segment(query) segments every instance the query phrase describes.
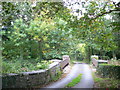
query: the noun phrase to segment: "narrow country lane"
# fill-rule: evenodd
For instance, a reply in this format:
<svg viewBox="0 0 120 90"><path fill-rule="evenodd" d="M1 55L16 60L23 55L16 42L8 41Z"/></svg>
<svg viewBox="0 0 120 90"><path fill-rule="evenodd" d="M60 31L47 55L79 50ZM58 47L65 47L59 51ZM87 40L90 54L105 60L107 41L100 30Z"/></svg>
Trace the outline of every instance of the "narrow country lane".
<svg viewBox="0 0 120 90"><path fill-rule="evenodd" d="M82 70L81 71L82 75L82 79L81 80L78 84L73 87L74 88L93 88L94 81L92 76L92 72L90 68L87 64L82 64L84 65L81 65Z"/></svg>
<svg viewBox="0 0 120 90"><path fill-rule="evenodd" d="M66 85L70 82L81 73L82 73L82 78L80 82L72 88L93 88L94 81L93 81L91 69L90 70L89 65L82 63L84 64L77 63L75 64L74 65L72 68L71 72L64 78L60 80L49 85L43 88L64 88L65 86Z"/></svg>

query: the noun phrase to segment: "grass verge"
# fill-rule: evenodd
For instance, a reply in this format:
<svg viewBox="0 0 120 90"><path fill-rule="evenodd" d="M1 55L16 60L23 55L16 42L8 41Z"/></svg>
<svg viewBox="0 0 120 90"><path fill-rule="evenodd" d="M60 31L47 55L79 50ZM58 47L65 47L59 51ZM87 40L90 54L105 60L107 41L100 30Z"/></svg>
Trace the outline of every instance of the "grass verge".
<svg viewBox="0 0 120 90"><path fill-rule="evenodd" d="M72 87L79 83L81 79L82 75L83 74L79 74L78 76L65 86L67 88Z"/></svg>

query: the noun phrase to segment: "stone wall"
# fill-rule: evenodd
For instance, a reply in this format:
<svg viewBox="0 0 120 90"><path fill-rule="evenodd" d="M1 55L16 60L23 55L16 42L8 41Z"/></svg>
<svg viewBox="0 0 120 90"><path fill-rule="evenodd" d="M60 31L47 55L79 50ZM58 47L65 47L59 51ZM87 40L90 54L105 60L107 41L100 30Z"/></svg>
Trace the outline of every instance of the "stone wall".
<svg viewBox="0 0 120 90"><path fill-rule="evenodd" d="M51 64L50 64L49 68L45 70L41 70L29 72L25 72L18 74L10 74L3 76L2 77L2 88L23 88L27 87L26 88L39 85L43 85L46 84L54 79L54 76L55 78L60 71L61 73L63 68L61 68L65 66L70 63L68 61L67 59L64 60L57 60L55 61ZM64 64L64 65L62 64L63 62Z"/></svg>
<svg viewBox="0 0 120 90"><path fill-rule="evenodd" d="M63 60L60 64L60 66L62 69L66 68L64 67L70 63L70 57L67 55L63 55L62 58Z"/></svg>

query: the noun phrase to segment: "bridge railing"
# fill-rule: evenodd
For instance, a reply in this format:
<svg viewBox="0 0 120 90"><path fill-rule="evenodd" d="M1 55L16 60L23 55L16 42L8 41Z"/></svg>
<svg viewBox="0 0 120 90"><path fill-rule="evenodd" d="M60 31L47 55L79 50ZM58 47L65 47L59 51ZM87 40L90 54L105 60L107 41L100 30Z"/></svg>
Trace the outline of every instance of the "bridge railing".
<svg viewBox="0 0 120 90"><path fill-rule="evenodd" d="M91 58L93 66L98 67L100 63L101 65L103 63L108 64L108 60L99 60L98 58L98 60L95 58Z"/></svg>

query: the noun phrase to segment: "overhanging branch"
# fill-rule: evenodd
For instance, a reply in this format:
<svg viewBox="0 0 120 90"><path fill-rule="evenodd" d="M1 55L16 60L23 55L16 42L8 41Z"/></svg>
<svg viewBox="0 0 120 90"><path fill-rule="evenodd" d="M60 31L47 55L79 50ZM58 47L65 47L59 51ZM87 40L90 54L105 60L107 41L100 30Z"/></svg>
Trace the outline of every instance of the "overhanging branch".
<svg viewBox="0 0 120 90"><path fill-rule="evenodd" d="M97 18L102 16L106 14L108 14L115 11L120 11L120 9L113 9L115 10L110 10L106 12L104 12L93 17L92 19L97 19Z"/></svg>

